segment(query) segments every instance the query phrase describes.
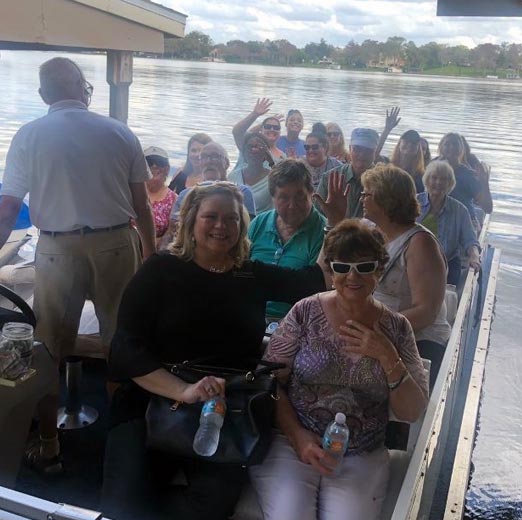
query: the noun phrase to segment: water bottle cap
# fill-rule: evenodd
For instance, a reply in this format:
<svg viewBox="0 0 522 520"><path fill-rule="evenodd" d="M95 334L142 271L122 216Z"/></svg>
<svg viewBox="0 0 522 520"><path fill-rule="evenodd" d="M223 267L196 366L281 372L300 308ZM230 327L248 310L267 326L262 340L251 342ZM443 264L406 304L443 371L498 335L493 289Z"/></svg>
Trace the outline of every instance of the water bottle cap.
<svg viewBox="0 0 522 520"><path fill-rule="evenodd" d="M345 424L346 422L346 417L344 413L340 413L340 412L335 414L335 422L339 424Z"/></svg>

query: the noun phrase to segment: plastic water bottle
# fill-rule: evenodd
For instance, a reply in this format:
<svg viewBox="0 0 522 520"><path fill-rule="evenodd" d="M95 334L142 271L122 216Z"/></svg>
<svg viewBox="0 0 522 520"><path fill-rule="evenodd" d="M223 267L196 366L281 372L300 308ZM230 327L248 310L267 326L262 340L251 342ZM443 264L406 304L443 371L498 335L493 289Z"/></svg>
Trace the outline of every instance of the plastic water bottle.
<svg viewBox="0 0 522 520"><path fill-rule="evenodd" d="M342 413L337 413L335 416L335 420L328 426L323 436L322 445L323 449L333 458L336 460L336 464L334 468L334 475L338 475L340 471L344 455L348 447L349 435L349 429L346 423L346 416Z"/></svg>
<svg viewBox="0 0 522 520"><path fill-rule="evenodd" d="M226 411L226 401L221 397L217 397L208 400L204 403L200 417L200 425L194 438L193 447L194 451L200 456L209 457L215 454L219 445L220 431L223 424Z"/></svg>

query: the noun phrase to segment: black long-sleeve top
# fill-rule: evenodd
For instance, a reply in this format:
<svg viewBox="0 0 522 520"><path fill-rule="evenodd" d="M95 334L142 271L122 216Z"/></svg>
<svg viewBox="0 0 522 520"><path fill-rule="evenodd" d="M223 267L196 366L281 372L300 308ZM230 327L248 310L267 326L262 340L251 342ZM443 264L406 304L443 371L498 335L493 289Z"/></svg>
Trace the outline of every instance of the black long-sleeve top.
<svg viewBox="0 0 522 520"><path fill-rule="evenodd" d="M130 282L124 293L119 311L117 329L113 339L109 361L109 380L127 381L135 377L143 376L161 367L163 363L174 363L201 357L216 356L220 364L241 368L251 368L248 359L259 358L261 344L265 329L265 307L267 301L282 301L293 303L309 295L325 290L323 272L317 265L298 270L285 269L255 261L246 261L242 267L225 273L209 272L191 261L186 262L171 254L155 254L147 260Z"/></svg>

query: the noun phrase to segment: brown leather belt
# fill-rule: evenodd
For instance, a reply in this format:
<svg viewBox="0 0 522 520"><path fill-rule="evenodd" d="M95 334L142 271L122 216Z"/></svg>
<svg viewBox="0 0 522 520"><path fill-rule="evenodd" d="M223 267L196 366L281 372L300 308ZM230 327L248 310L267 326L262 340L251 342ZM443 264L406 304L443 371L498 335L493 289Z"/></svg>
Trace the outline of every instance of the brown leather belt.
<svg viewBox="0 0 522 520"><path fill-rule="evenodd" d="M55 236L76 235L80 235L92 233L104 232L111 231L124 228L129 227L129 223L127 222L122 224L117 225L103 228L91 228L87 226L85 227L70 231L52 231L40 230L40 234L49 235L55 237Z"/></svg>

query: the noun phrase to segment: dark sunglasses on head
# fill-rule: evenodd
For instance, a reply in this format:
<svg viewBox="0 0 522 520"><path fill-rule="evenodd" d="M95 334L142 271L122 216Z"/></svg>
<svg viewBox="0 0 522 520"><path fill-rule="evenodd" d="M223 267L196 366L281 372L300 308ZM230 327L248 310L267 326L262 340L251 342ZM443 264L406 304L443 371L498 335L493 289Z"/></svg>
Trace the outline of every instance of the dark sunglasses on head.
<svg viewBox="0 0 522 520"><path fill-rule="evenodd" d="M327 132L327 136L330 137L339 137L341 134L342 133L337 131L333 131L331 132Z"/></svg>
<svg viewBox="0 0 522 520"><path fill-rule="evenodd" d="M305 151L318 151L321 146L320 144L316 144L308 145L310 144L305 144L304 147Z"/></svg>
<svg viewBox="0 0 522 520"><path fill-rule="evenodd" d="M330 266L333 272L337 274L348 274L353 267L358 274L371 274L377 271L379 263L378 261L368 261L364 262L351 263L339 262L330 262Z"/></svg>
<svg viewBox="0 0 522 520"><path fill-rule="evenodd" d="M281 130L281 126L279 125L265 123L264 125L263 123L263 129L268 130L280 131Z"/></svg>

